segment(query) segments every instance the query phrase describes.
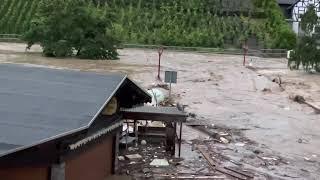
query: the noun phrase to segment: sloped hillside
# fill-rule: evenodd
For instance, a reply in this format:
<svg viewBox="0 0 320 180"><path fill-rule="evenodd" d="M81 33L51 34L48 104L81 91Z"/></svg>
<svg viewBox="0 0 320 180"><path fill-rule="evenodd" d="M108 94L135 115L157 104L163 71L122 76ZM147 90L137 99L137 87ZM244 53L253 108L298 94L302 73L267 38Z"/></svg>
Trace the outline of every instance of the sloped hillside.
<svg viewBox="0 0 320 180"><path fill-rule="evenodd" d="M175 45L180 46L224 47L230 46L237 47L241 47L241 43L246 39L250 37L258 39L260 47L273 48L291 48L295 42L295 36L285 21L275 0L198 0L164 0L160 1L150 0L121 0L103 1L99 0L102 5L107 1L106 8L117 16L117 21L114 25L115 29L114 33L125 42L134 43Z"/></svg>
<svg viewBox="0 0 320 180"><path fill-rule="evenodd" d="M224 47L241 47L241 43L249 37L257 39L260 47L273 48L289 48L294 45L295 39L294 35L290 30L281 14L281 10L276 4L276 0L207 0L144 0L88 0L88 2L103 8L108 12L112 12L115 18L112 33L125 43L146 44L157 44L181 46ZM0 34L8 34L10 33L21 34L28 30L32 18L37 11L40 0L0 0Z"/></svg>
<svg viewBox="0 0 320 180"><path fill-rule="evenodd" d="M20 34L24 32L29 29L30 23L32 18L35 14L38 8L39 2L39 0L0 0L0 34Z"/></svg>

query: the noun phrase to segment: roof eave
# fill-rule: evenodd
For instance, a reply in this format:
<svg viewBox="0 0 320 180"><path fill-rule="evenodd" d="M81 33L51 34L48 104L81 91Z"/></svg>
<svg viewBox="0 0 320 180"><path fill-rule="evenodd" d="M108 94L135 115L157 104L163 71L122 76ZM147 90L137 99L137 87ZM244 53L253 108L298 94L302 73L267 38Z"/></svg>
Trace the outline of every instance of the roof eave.
<svg viewBox="0 0 320 180"><path fill-rule="evenodd" d="M89 123L85 126L66 132L51 137L37 142L30 145L24 146L19 147L6 152L2 154L0 154L0 158L16 152L30 148L41 144L46 143L53 140L76 133L89 128L91 125L102 111L103 109L108 103L118 90L125 81L127 79L127 75L125 75L121 81L110 96L109 96L105 102L93 117Z"/></svg>
<svg viewBox="0 0 320 180"><path fill-rule="evenodd" d="M91 125L102 111L112 98L119 89L123 83L124 83L127 78L127 75L125 75L121 81L117 86L109 97L107 97L107 100L105 102L100 108L91 120L87 126L87 128L91 126Z"/></svg>
<svg viewBox="0 0 320 180"><path fill-rule="evenodd" d="M289 10L293 8L300 0L296 0L293 4L290 4L292 5L287 8Z"/></svg>
<svg viewBox="0 0 320 180"><path fill-rule="evenodd" d="M112 97L114 96L121 86L127 79L133 83L145 96L145 102L151 102L151 96L142 88L133 81L126 76L128 75L125 75L109 97L108 96L105 102L100 108L87 125L67 132L62 133L52 137L39 141L30 145L18 147L18 148L8 151L2 154L0 154L0 158L16 152L30 148L41 144L46 143L53 140L76 133L89 128L94 121L95 121L99 114L103 111L104 107L108 104Z"/></svg>

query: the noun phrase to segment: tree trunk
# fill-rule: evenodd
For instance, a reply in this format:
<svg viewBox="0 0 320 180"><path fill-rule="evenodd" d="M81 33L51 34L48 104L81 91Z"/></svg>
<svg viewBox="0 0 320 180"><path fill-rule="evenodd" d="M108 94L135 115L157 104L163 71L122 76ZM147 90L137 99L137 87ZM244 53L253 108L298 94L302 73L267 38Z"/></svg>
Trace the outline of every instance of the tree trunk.
<svg viewBox="0 0 320 180"><path fill-rule="evenodd" d="M77 51L76 57L77 56L79 56L81 51L82 47L79 47Z"/></svg>

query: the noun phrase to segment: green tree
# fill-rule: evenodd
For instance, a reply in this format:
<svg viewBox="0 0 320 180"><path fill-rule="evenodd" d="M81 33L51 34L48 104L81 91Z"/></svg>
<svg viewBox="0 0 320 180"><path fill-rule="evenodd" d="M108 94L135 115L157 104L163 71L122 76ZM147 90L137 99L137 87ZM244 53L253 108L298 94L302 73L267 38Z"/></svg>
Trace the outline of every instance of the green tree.
<svg viewBox="0 0 320 180"><path fill-rule="evenodd" d="M299 38L297 45L297 47L292 51L290 59L289 57L288 66L292 69L299 69L301 65L306 71L316 70L316 71L320 72L320 48L319 50L320 44L319 45L320 37L320 32L319 19L316 13L315 8L312 4L308 8L307 12L301 17L301 28L303 32Z"/></svg>
<svg viewBox="0 0 320 180"><path fill-rule="evenodd" d="M76 56L81 58L100 59L116 59L118 55L116 48L119 43L110 32L112 27L113 16L105 9L100 8L91 3L89 3L84 0L41 0L40 8L36 16L33 20L29 31L25 33L24 38L28 44L27 48L29 48L36 43L39 43L43 48L43 52L45 56L59 57Z"/></svg>
<svg viewBox="0 0 320 180"><path fill-rule="evenodd" d="M306 13L302 15L301 20L301 28L307 36L311 36L315 28L318 24L318 17L315 8L317 8L313 5L309 5L311 6L308 6L307 11Z"/></svg>
<svg viewBox="0 0 320 180"><path fill-rule="evenodd" d="M119 0L55 0L51 1L47 0L0 0L0 33L6 34L15 33L19 34L24 33L30 29L32 20L32 28L28 33L31 42L41 42L32 36L32 32L38 35L50 34L51 39L47 39L45 43L39 43L47 45L46 53L53 56L62 55L70 55L77 54L77 48L79 43L79 39L83 39L88 43L82 46L83 41L81 43L79 57L85 57L87 52L92 50L91 44L101 39L90 38L87 42L82 36L75 36L92 30L90 28L99 22L86 19L82 23L82 17L86 14L92 17L104 18L95 15L100 14L107 17L110 12L116 16L116 22L109 18L104 23L112 21L112 25L106 27L108 31L112 29L108 36L115 37L127 43L138 43L159 44L164 43L168 45L187 46L198 46L221 47L224 45L238 47L241 41L249 36L258 37L259 43L267 48L280 48L291 49L295 47L296 36L288 25L283 16L276 0L205 0L201 1L197 0ZM93 44L98 46L104 45L103 41ZM58 30L64 34L59 33L52 35L54 30ZM54 27L52 31L47 24L52 23ZM55 44L50 43L58 34L60 37L54 39ZM97 52L92 54L98 54L102 53L96 46ZM72 34L72 42L66 35ZM42 29L44 31L34 32L34 29ZM79 18L69 18L70 14ZM94 28L94 31L100 32L100 30ZM59 18L50 17L59 15ZM245 22L241 17L246 17ZM83 13L79 11L86 9ZM76 22L70 24L71 20ZM39 13L36 17L34 13ZM104 27L100 29L104 32ZM75 45L73 41L78 41ZM64 48L69 46L73 48ZM42 27L34 27L38 25ZM74 6L67 5L74 4Z"/></svg>

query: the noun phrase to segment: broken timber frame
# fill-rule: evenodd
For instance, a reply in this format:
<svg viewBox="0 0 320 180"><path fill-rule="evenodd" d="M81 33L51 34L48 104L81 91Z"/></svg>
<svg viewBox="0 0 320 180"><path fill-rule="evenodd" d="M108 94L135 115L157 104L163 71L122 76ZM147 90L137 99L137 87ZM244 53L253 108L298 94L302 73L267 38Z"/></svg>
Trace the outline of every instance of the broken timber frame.
<svg viewBox="0 0 320 180"><path fill-rule="evenodd" d="M245 172L239 171L233 168L225 167L220 167L222 166L214 162L210 155L203 147L199 146L198 145L198 149L207 161L211 167L213 169L224 174L237 178L243 180L253 179L255 177Z"/></svg>

